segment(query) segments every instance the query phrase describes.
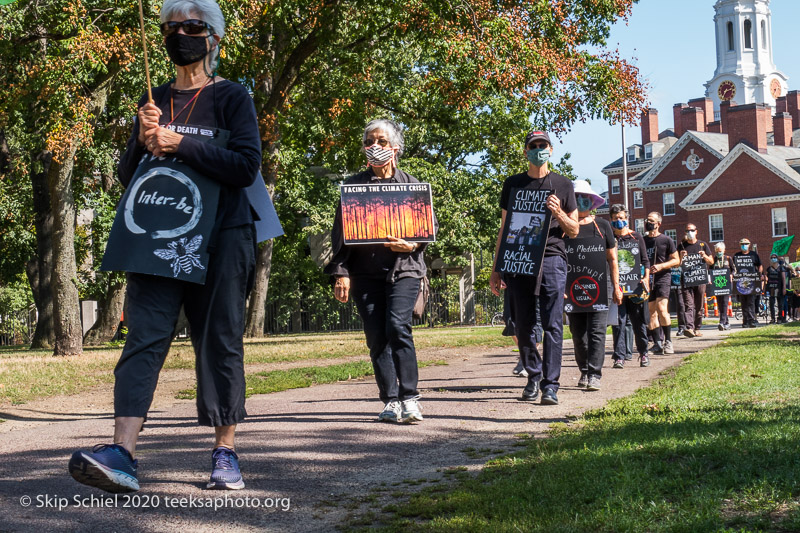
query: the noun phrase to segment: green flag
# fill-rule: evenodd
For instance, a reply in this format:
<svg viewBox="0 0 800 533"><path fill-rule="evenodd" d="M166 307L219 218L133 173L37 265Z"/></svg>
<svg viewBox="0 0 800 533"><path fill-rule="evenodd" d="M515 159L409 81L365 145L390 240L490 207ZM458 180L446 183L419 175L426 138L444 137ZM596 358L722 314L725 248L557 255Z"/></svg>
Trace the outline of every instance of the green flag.
<svg viewBox="0 0 800 533"><path fill-rule="evenodd" d="M794 237L794 235L792 235L776 241L773 245L772 252L770 253L780 256L784 256L788 254L791 245Z"/></svg>
<svg viewBox="0 0 800 533"><path fill-rule="evenodd" d="M8 5L16 1L17 0L0 0L0 5Z"/></svg>

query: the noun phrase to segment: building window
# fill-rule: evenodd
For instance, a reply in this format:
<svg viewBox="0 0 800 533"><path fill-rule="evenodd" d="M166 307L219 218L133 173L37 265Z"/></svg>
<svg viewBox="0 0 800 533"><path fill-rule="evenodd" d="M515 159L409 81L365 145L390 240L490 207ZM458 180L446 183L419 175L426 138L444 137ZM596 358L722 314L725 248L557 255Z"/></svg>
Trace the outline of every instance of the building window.
<svg viewBox="0 0 800 533"><path fill-rule="evenodd" d="M611 193L614 194L619 194L620 192L620 180L618 179L612 179L611 182Z"/></svg>
<svg viewBox="0 0 800 533"><path fill-rule="evenodd" d="M635 219L635 231L641 234L645 233L644 232L644 219L639 218L641 219Z"/></svg>
<svg viewBox="0 0 800 533"><path fill-rule="evenodd" d="M644 158L647 160L652 159L653 148L651 144L649 144L644 146Z"/></svg>
<svg viewBox="0 0 800 533"><path fill-rule="evenodd" d="M666 215L675 215L675 201L674 192L668 192L663 194L663 213L666 217Z"/></svg>
<svg viewBox="0 0 800 533"><path fill-rule="evenodd" d="M633 207L636 208L643 208L643 191L639 190L635 190L637 191L633 191Z"/></svg>
<svg viewBox="0 0 800 533"><path fill-rule="evenodd" d="M750 20L744 20L744 49L753 49L752 42L752 24Z"/></svg>
<svg viewBox="0 0 800 533"><path fill-rule="evenodd" d="M627 161L630 162L635 162L636 160L636 148L632 147L628 149L627 156Z"/></svg>
<svg viewBox="0 0 800 533"><path fill-rule="evenodd" d="M781 237L788 236L787 212L786 208L772 208L772 217L773 237Z"/></svg>
<svg viewBox="0 0 800 533"><path fill-rule="evenodd" d="M710 230L709 232L711 242L719 242L724 241L723 218L723 214L715 214L713 215L709 215L709 225Z"/></svg>
<svg viewBox="0 0 800 533"><path fill-rule="evenodd" d="M673 229L667 229L669 230L665 230L664 234L671 238L676 245L678 244L677 241L677 230Z"/></svg>
<svg viewBox="0 0 800 533"><path fill-rule="evenodd" d="M762 49L766 49L767 47L767 40L766 23L762 19L761 24L761 45Z"/></svg>
<svg viewBox="0 0 800 533"><path fill-rule="evenodd" d="M734 50L734 40L733 23L728 21L727 26L728 48L729 52Z"/></svg>

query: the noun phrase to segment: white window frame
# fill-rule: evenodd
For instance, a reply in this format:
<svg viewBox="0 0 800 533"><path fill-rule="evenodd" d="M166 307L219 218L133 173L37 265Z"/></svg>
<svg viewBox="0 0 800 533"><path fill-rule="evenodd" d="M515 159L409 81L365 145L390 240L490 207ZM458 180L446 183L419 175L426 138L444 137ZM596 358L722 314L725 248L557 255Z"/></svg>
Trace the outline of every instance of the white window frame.
<svg viewBox="0 0 800 533"><path fill-rule="evenodd" d="M711 242L724 242L724 221L723 214L712 214L708 216L709 222L709 238ZM714 238L714 234L715 230L720 232L721 236L720 238ZM714 222L718 219L719 223L717 226Z"/></svg>
<svg viewBox="0 0 800 533"><path fill-rule="evenodd" d="M652 144L646 144L644 148L644 160L648 160L652 159L653 153L653 148Z"/></svg>
<svg viewBox="0 0 800 533"><path fill-rule="evenodd" d="M672 216L676 214L675 192L665 192L662 196L662 210L663 216ZM667 196L670 195L672 200L671 203L667 204ZM667 207L669 205L673 206L671 208L672 212L668 212Z"/></svg>
<svg viewBox="0 0 800 533"><path fill-rule="evenodd" d="M772 214L772 231L773 237L784 237L788 236L788 221L787 210L784 206L780 208L772 208L771 212ZM779 233L776 229L776 223L780 223L784 224L784 228L783 233ZM776 220L776 214L780 214L778 213L782 213L782 220Z"/></svg>
<svg viewBox="0 0 800 533"><path fill-rule="evenodd" d="M635 219L634 227L636 232L643 234L644 232L644 227L645 223L643 218L638 218L640 219Z"/></svg>
<svg viewBox="0 0 800 533"><path fill-rule="evenodd" d="M635 162L637 158L636 152L636 148L634 147L629 147L627 153L627 162L632 163L630 162Z"/></svg>
<svg viewBox="0 0 800 533"><path fill-rule="evenodd" d="M620 180L618 179L611 179L611 194L620 194Z"/></svg>
<svg viewBox="0 0 800 533"><path fill-rule="evenodd" d="M633 190L633 209L639 209L643 208L643 190Z"/></svg>
<svg viewBox="0 0 800 533"><path fill-rule="evenodd" d="M664 231L664 234L668 236L673 240L677 247L678 242L677 241L677 230L673 229L669 229Z"/></svg>

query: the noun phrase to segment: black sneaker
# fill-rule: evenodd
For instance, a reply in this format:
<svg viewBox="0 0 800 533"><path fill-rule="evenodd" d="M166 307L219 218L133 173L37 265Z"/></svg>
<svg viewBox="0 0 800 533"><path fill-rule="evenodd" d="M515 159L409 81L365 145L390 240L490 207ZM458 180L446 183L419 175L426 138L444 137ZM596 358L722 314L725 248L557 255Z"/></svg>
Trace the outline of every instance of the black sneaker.
<svg viewBox="0 0 800 533"><path fill-rule="evenodd" d="M678 328L677 333L676 331L676 336L679 337L684 336L684 328Z"/></svg>
<svg viewBox="0 0 800 533"><path fill-rule="evenodd" d="M555 390L548 388L543 391L541 401L541 405L558 405L558 400L557 395Z"/></svg>
<svg viewBox="0 0 800 533"><path fill-rule="evenodd" d="M612 368L617 369L623 369L625 364L625 359L614 359L613 366Z"/></svg>
<svg viewBox="0 0 800 533"><path fill-rule="evenodd" d="M71 475L77 482L113 493L124 493L138 491L139 487L137 472L138 463L123 446L115 444L108 445L102 444L94 446L91 452L85 451L76 451L70 459L68 468Z"/></svg>
<svg viewBox="0 0 800 533"><path fill-rule="evenodd" d="M522 395L520 399L524 401L534 401L538 398L540 390L539 389L539 381L529 381L525 388L523 390Z"/></svg>

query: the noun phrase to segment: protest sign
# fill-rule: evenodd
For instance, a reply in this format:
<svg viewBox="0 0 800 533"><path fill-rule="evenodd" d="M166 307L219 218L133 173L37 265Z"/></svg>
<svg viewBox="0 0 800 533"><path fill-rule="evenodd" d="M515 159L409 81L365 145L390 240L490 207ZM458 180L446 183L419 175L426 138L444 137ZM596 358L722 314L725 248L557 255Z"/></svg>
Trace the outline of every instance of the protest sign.
<svg viewBox="0 0 800 533"><path fill-rule="evenodd" d="M496 263L496 271L505 273L538 277L541 269L550 224L551 212L546 206L547 197L553 192L549 189L535 189L513 188L511 192L511 203L507 212Z"/></svg>
<svg viewBox="0 0 800 533"><path fill-rule="evenodd" d="M566 288L567 300L564 307L565 313L579 313L603 311L608 310L608 282L607 263L605 243L603 237L592 237L576 239L565 239L568 267Z"/></svg>
<svg viewBox="0 0 800 533"><path fill-rule="evenodd" d="M711 281L706 288L706 292L707 296L726 296L731 294L731 271L727 268L720 268L718 269L711 269L710 272Z"/></svg>
<svg viewBox="0 0 800 533"><path fill-rule="evenodd" d="M345 245L385 243L389 235L411 242L435 242L431 188L429 183L391 183L387 184L340 185L344 241Z"/></svg>
<svg viewBox="0 0 800 533"><path fill-rule="evenodd" d="M641 267L639 243L637 239L620 239L617 243L617 250L619 270L619 282L624 295L630 295L635 291L641 279Z"/></svg>
<svg viewBox="0 0 800 533"><path fill-rule="evenodd" d="M737 254L732 257L736 266L736 272L733 276L733 285L736 290L737 294L745 296L753 294L761 294L761 284L760 275L755 264L755 258L757 257L755 253L750 253L746 255Z"/></svg>
<svg viewBox="0 0 800 533"><path fill-rule="evenodd" d="M683 287L687 288L704 285L708 283L708 274L707 265L700 253L694 254L687 254L682 260L680 267Z"/></svg>

